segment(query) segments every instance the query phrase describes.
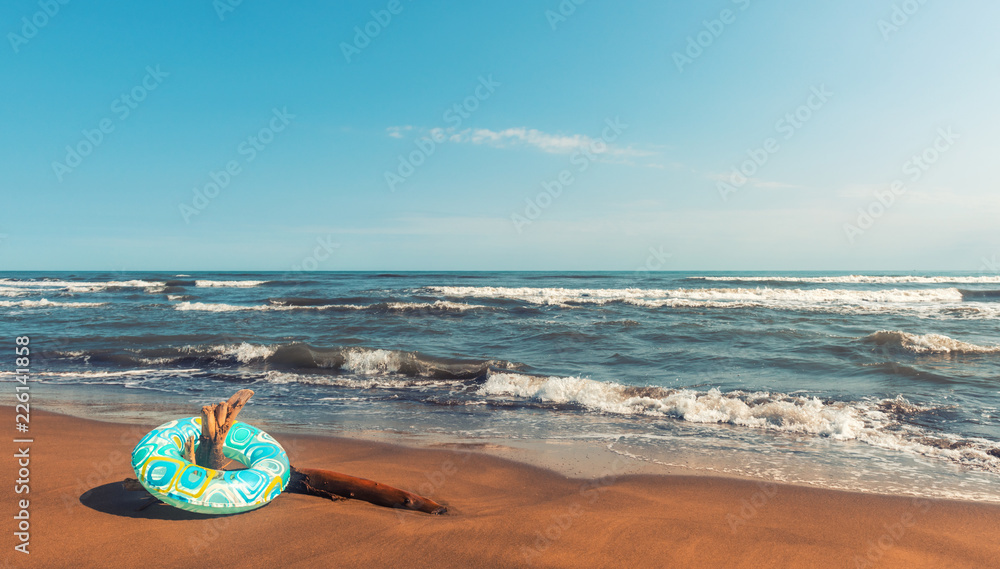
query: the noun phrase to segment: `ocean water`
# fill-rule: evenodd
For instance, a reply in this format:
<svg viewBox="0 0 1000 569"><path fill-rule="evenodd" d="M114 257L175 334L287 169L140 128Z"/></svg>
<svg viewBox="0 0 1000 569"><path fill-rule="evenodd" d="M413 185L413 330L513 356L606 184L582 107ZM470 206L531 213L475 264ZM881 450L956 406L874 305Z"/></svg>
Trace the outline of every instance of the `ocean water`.
<svg viewBox="0 0 1000 569"><path fill-rule="evenodd" d="M104 401L179 398L196 406L225 398L238 388L253 388L255 415L336 435L362 431L406 432L463 441L546 441L593 445L654 469L734 475L852 490L998 502L1000 492L1000 274L697 273L262 273L0 273L0 337L31 336L34 379L50 399L97 392ZM0 366L0 381L13 382L13 358Z"/></svg>

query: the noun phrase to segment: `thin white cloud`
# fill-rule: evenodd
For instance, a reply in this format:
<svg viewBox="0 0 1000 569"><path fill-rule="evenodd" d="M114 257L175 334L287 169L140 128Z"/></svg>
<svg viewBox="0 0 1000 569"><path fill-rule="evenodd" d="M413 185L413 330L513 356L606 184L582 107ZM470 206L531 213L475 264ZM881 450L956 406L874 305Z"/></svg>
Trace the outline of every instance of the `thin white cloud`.
<svg viewBox="0 0 1000 569"><path fill-rule="evenodd" d="M388 136L399 139L404 138L403 132L410 131L415 127L408 125L403 126L393 126L386 129Z"/></svg>
<svg viewBox="0 0 1000 569"><path fill-rule="evenodd" d="M623 158L657 156L658 152L638 149L628 146L623 147L607 143L602 140L579 134L553 134L524 127L514 127L502 130L494 130L482 128L469 128L458 130L451 128L434 128L424 132L428 135L438 139L444 138L453 143L489 146L499 148L530 147L546 153L559 154L568 154L578 151L588 151L593 154L603 156L607 162L629 163ZM387 129L388 135L393 138L404 138L404 132L416 129L411 126L394 126ZM650 163L649 167L661 167Z"/></svg>
<svg viewBox="0 0 1000 569"><path fill-rule="evenodd" d="M518 127L497 131L486 129L467 129L453 135L451 141L501 147L524 145L532 146L546 153L568 153L578 150L591 147L594 141L585 135L561 135L545 133L536 129L528 129L524 127Z"/></svg>

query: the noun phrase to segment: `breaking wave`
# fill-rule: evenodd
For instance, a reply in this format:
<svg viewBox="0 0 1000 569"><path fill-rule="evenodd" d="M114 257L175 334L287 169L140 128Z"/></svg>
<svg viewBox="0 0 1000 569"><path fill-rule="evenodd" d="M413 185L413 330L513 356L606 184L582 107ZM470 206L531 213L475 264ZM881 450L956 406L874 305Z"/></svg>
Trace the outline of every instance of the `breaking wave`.
<svg viewBox="0 0 1000 569"><path fill-rule="evenodd" d="M890 276L847 275L847 276L805 277L757 276L694 276L686 277L687 280L714 281L718 282L799 283L831 284L838 283L867 284L967 284L1000 283L1000 276Z"/></svg>
<svg viewBox="0 0 1000 569"><path fill-rule="evenodd" d="M1000 301L1000 290L971 290L959 289L962 295L965 300L984 301Z"/></svg>
<svg viewBox="0 0 1000 569"><path fill-rule="evenodd" d="M45 298L40 300L4 301L0 301L0 307L11 308L90 308L103 306L108 303L80 302L62 302L50 301Z"/></svg>
<svg viewBox="0 0 1000 569"><path fill-rule="evenodd" d="M0 279L0 287L5 291L20 291L24 293L44 293L54 291L73 293L85 293L98 292L113 289L156 289L164 286L163 282L139 280L96 282L62 281L56 280L30 280Z"/></svg>
<svg viewBox="0 0 1000 569"><path fill-rule="evenodd" d="M201 280L195 281L195 286L200 287L229 288L251 288L260 286L269 282L267 281L257 281L253 280L239 281L223 281Z"/></svg>
<svg viewBox="0 0 1000 569"><path fill-rule="evenodd" d="M901 419L905 416L928 411L899 397L886 400L843 402L780 393L735 391L723 392L716 388L705 391L651 387L633 387L579 377L545 377L503 372L491 373L477 393L484 397L510 397L552 404L577 405L591 411L623 415L637 415L672 418L694 423L726 424L747 428L826 437L838 440L856 440L881 448L947 459L965 466L1000 474L1000 453L993 442L982 439L966 439L942 433L933 435Z"/></svg>
<svg viewBox="0 0 1000 569"><path fill-rule="evenodd" d="M1000 353L1000 345L988 346L982 346L953 339L947 336L936 334L918 335L900 331L881 330L863 338L864 342L889 348L899 349L917 354L975 354Z"/></svg>
<svg viewBox="0 0 1000 569"><path fill-rule="evenodd" d="M844 303L848 304L954 302L963 300L962 292L955 288L923 289L896 289L865 291L834 289L715 288L670 289L597 289L477 287L432 286L427 288L444 296L511 299L538 304L564 305L573 304L602 304L610 302L628 302L643 305L657 306L668 305L674 301L711 302L726 303L747 302L751 303L784 302L804 305L822 303Z"/></svg>
<svg viewBox="0 0 1000 569"><path fill-rule="evenodd" d="M368 376L393 375L441 379L469 379L484 378L489 369L510 370L522 369L524 365L502 360L483 360L435 357L416 352L352 346L326 348L300 343L265 345L243 342L239 343L145 349L72 351L55 352L56 357L92 364L111 364L121 367L177 366L186 368L215 369L235 366L250 369L264 370L275 369L305 371L309 373L344 373Z"/></svg>
<svg viewBox="0 0 1000 569"><path fill-rule="evenodd" d="M597 289L430 286L425 291L451 298L470 298L517 301L537 305L570 308L584 306L603 306L614 302L649 308L692 308L699 309L760 308L848 313L922 312L928 314L943 314L948 316L985 318L1000 315L1000 308L984 303L963 304L963 293L957 288L860 290L832 289L730 288L646 289Z"/></svg>
<svg viewBox="0 0 1000 569"><path fill-rule="evenodd" d="M280 311L303 310L383 310L395 312L418 311L422 310L433 311L464 311L478 309L490 309L485 306L443 301L437 301L429 303L403 302L391 302L367 304L317 304L305 302L286 303L272 300L270 305L236 305L221 303L210 303L185 301L175 305L175 310L184 311L228 312L251 311Z"/></svg>
<svg viewBox="0 0 1000 569"><path fill-rule="evenodd" d="M126 289L144 290L148 292L161 292L165 289L190 286L201 287L226 288L249 288L266 284L270 281L240 281L182 280L153 281L141 280L92 282L82 281L50 280L21 280L4 278L0 280L0 296L13 296L24 294L54 292L77 294L94 293Z"/></svg>

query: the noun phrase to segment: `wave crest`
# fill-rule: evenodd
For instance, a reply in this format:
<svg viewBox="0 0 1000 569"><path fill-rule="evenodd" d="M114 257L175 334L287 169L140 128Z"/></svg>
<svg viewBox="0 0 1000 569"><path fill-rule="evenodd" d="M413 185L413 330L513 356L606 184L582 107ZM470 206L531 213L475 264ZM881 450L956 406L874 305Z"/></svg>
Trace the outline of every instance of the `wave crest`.
<svg viewBox="0 0 1000 569"><path fill-rule="evenodd" d="M439 300L431 303L407 302L390 302L367 304L318 304L310 302L306 299L296 299L290 302L280 299L272 299L268 305L236 305L221 303L209 303L185 301L174 306L175 310L184 311L229 312L248 311L282 311L305 310L365 310L397 312L422 311L464 312L469 310L488 309L491 307Z"/></svg>
<svg viewBox="0 0 1000 569"><path fill-rule="evenodd" d="M0 301L0 307L13 308L11 307L24 308L90 308L103 306L108 303L81 302L77 303L49 301L45 298L40 300L4 301Z"/></svg>
<svg viewBox="0 0 1000 569"><path fill-rule="evenodd" d="M717 387L705 392L656 388L631 388L619 384L578 377L542 377L505 373L491 373L487 381L479 390L479 395L506 395L552 403L577 404L592 410L625 415L641 415L669 416L696 423L724 423L747 427L814 434L840 439L854 439L865 424L848 404L826 404L816 398L796 397L759 392L751 393L738 392L722 393Z"/></svg>
<svg viewBox="0 0 1000 569"><path fill-rule="evenodd" d="M944 335L936 334L930 334L918 335L896 330L881 330L861 339L867 343L904 350L916 354L975 354L1000 353L1000 345L990 346L982 346L957 340Z"/></svg>
<svg viewBox="0 0 1000 569"><path fill-rule="evenodd" d="M963 295L958 288L862 290L830 289L730 288L651 289L578 289L558 288L430 286L425 290L453 298L473 298L517 301L536 305L569 308L594 305L601 306L611 303L620 303L649 308L685 308L702 309L765 308L779 310L806 310L851 313L882 313L888 311L940 311L950 308L973 308L961 314L965 316L986 317L994 312L983 307L962 307Z"/></svg>
<svg viewBox="0 0 1000 569"><path fill-rule="evenodd" d="M1000 276L885 276L848 275L842 276L807 277L755 276L694 276L686 277L687 280L693 280L723 282L747 282L804 283L814 283L889 284L977 284L1000 283Z"/></svg>
<svg viewBox="0 0 1000 569"><path fill-rule="evenodd" d="M195 367L213 369L232 367L269 370L297 370L311 374L329 374L346 373L364 376L394 375L438 379L484 379L489 370L517 370L523 368L522 364L501 360L464 359L435 357L414 351L405 351L355 346L347 347L317 347L303 343L269 344L236 343L147 349L72 351L55 352L56 357L84 361L90 364L112 364L119 367L177 366L187 368Z"/></svg>
<svg viewBox="0 0 1000 569"><path fill-rule="evenodd" d="M512 373L491 373L477 394L484 397L512 397L549 403L578 405L592 411L615 414L669 417L693 423L726 424L748 428L825 437L840 440L855 440L880 448L945 459L967 467L1000 473L1000 452L991 441L941 433L929 437L927 431L910 424L905 417L931 410L911 403L900 396L893 399L840 402L780 393L735 391L723 392L716 388L701 392L690 389L669 389L654 387L635 388L579 377L542 377Z"/></svg>

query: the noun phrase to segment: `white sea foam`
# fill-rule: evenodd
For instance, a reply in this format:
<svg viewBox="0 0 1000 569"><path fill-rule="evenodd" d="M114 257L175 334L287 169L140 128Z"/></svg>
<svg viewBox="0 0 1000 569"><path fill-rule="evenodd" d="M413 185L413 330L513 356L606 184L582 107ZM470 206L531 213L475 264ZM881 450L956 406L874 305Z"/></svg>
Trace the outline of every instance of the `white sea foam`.
<svg viewBox="0 0 1000 569"><path fill-rule="evenodd" d="M767 308L783 310L805 310L847 313L921 312L927 314L945 313L957 317L988 318L1000 314L1000 307L987 303L963 303L963 293L956 288L863 290L828 289L730 288L645 289L595 289L433 286L425 290L449 297L515 300L533 304L566 307L606 304L616 302L651 308L696 308L714 309L737 308Z"/></svg>
<svg viewBox="0 0 1000 569"><path fill-rule="evenodd" d="M420 379L390 375L361 376L333 376L314 374L300 374L271 370L265 373L264 382L275 384L291 384L295 383L349 388L356 389L393 389L416 388L421 389L432 387L446 389L453 386L460 385L462 382ZM335 400L338 398L320 398L320 400Z"/></svg>
<svg viewBox="0 0 1000 569"><path fill-rule="evenodd" d="M761 303L774 302L803 304L866 304L948 302L960 302L964 298L957 288L920 289L910 290L896 289L865 291L835 289L719 288L659 289L595 289L480 287L433 286L428 289L446 296L510 299L545 305L588 304L604 304L610 302L627 302L651 306L666 306L676 301L730 303Z"/></svg>
<svg viewBox="0 0 1000 569"><path fill-rule="evenodd" d="M816 398L764 392L722 392L716 388L703 392L687 389L631 388L619 384L578 377L540 377L506 373L491 373L477 394L484 397L513 397L552 403L580 405L592 411L615 414L671 417L689 422L727 424L748 428L827 437L839 440L856 440L881 448L946 459L975 468L1000 473L1000 460L988 453L996 444L986 439L962 439L958 436L936 432L931 436L919 427L898 421L887 411L894 410L910 413L925 410L900 398L882 401L829 402Z"/></svg>
<svg viewBox="0 0 1000 569"><path fill-rule="evenodd" d="M670 416L697 423L722 423L764 429L815 434L841 439L854 439L865 424L855 409L845 404L826 405L818 399L798 396L773 395L762 392L750 393L736 392L724 394L716 388L704 393L691 390L635 390L619 384L578 377L539 377L505 373L491 373L487 381L479 390L479 395L508 395L547 402L579 404L592 410L625 415L637 415Z"/></svg>
<svg viewBox="0 0 1000 569"><path fill-rule="evenodd" d="M364 375L374 375L397 372L400 367L400 353L381 349L370 350L350 349L344 352L345 361L342 365L341 369Z"/></svg>
<svg viewBox="0 0 1000 569"><path fill-rule="evenodd" d="M22 290L36 292L46 292L50 290L64 290L65 292L78 293L100 292L109 288L123 288L150 289L163 287L165 283L154 281L135 280L123 281L93 282L63 281L23 281L7 279L0 279L0 286L5 290Z"/></svg>
<svg viewBox="0 0 1000 569"><path fill-rule="evenodd" d="M98 307L106 305L108 303L78 302L80 303L50 301L45 298L40 300L4 301L0 301L0 307L35 308L87 308Z"/></svg>
<svg viewBox="0 0 1000 569"><path fill-rule="evenodd" d="M439 300L432 303L419 303L397 302L387 303L386 306L392 310L431 310L454 311L462 311L489 308L486 306L452 302Z"/></svg>
<svg viewBox="0 0 1000 569"><path fill-rule="evenodd" d="M180 311L196 311L219 312L231 312L251 310L266 310L270 308L266 306L248 306L232 305L221 303L209 303L185 301L175 305L174 309Z"/></svg>
<svg viewBox="0 0 1000 569"><path fill-rule="evenodd" d="M63 372L35 371L34 375L41 378L46 378L91 379L101 379L118 377L158 375L171 377L176 374L200 372L200 369L154 369L139 369L116 371L85 371ZM15 375L15 372L0 372L0 376L8 376Z"/></svg>
<svg viewBox="0 0 1000 569"><path fill-rule="evenodd" d="M694 280L728 282L776 282L829 284L838 283L879 284L981 284L1000 283L1000 276L996 275L984 276L882 276L849 275L845 276L801 277L766 276L695 276L687 277L688 280Z"/></svg>
<svg viewBox="0 0 1000 569"><path fill-rule="evenodd" d="M446 301L438 301L431 303L417 303L397 302L381 304L344 304L293 306L279 304L257 305L234 305L222 303L209 303L184 301L175 305L175 310L184 311L232 312L241 311L282 311L305 310L329 310L333 309L346 310L360 310L384 308L394 311L432 310L451 311L461 311L484 308L485 306L465 304Z"/></svg>
<svg viewBox="0 0 1000 569"><path fill-rule="evenodd" d="M277 346L257 345L244 342L237 345L220 346L219 350L224 355L237 358L235 359L242 363L249 363L253 361L265 360L276 352Z"/></svg>
<svg viewBox="0 0 1000 569"><path fill-rule="evenodd" d="M1000 353L1000 345L983 346L956 340L945 335L933 334L918 335L900 331L882 330L866 336L862 340L876 345L900 348L916 354L973 354Z"/></svg>
<svg viewBox="0 0 1000 569"><path fill-rule="evenodd" d="M236 281L224 281L202 280L196 280L195 282L197 287L231 288L254 288L270 281L256 281L252 280Z"/></svg>

